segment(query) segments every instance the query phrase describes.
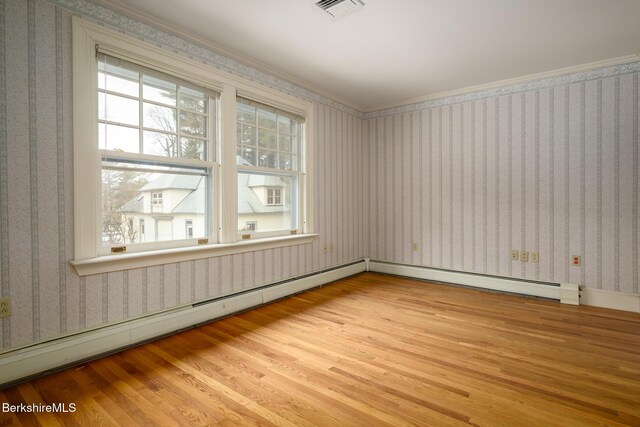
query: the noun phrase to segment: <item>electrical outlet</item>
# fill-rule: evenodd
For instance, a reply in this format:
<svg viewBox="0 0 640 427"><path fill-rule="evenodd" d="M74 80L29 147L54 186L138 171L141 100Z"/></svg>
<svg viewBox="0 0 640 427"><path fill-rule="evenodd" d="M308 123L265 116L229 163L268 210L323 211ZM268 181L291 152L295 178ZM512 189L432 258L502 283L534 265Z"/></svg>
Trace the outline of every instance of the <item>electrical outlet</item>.
<svg viewBox="0 0 640 427"><path fill-rule="evenodd" d="M324 244L323 249L323 253L326 254L327 254L328 250L328 248L327 244Z"/></svg>
<svg viewBox="0 0 640 427"><path fill-rule="evenodd" d="M414 242L412 245L412 251L418 251L418 244Z"/></svg>
<svg viewBox="0 0 640 427"><path fill-rule="evenodd" d="M518 261L519 259L519 251L517 250L511 250L510 260L513 261Z"/></svg>
<svg viewBox="0 0 640 427"><path fill-rule="evenodd" d="M577 255L573 255L571 258L571 265L574 266L581 266L581 256Z"/></svg>
<svg viewBox="0 0 640 427"><path fill-rule="evenodd" d="M538 263L539 261L539 254L536 252L531 252L530 257L531 264L532 263Z"/></svg>
<svg viewBox="0 0 640 427"><path fill-rule="evenodd" d="M527 251L521 251L520 256L520 261L523 262L528 262L529 260L529 252Z"/></svg>
<svg viewBox="0 0 640 427"><path fill-rule="evenodd" d="M11 308L11 301L9 297L3 297L5 298L0 298L0 318L7 317L11 316L12 313Z"/></svg>
<svg viewBox="0 0 640 427"><path fill-rule="evenodd" d="M335 245L331 244L329 246L329 252L332 253L334 252L334 246Z"/></svg>

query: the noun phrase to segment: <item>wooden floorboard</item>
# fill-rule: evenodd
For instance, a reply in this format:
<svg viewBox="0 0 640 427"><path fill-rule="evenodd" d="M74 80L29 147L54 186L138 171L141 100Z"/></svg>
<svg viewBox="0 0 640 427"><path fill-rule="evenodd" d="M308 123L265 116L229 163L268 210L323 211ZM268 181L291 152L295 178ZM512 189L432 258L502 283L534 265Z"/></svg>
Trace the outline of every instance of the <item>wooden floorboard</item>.
<svg viewBox="0 0 640 427"><path fill-rule="evenodd" d="M497 426L640 425L640 314L581 306L577 307L536 299L430 283L365 272L327 286L70 369L0 391L0 402L32 404L75 403L76 413L0 413L0 425L51 426L59 425L184 426L228 425L337 426L417 425L434 426L474 425Z"/></svg>

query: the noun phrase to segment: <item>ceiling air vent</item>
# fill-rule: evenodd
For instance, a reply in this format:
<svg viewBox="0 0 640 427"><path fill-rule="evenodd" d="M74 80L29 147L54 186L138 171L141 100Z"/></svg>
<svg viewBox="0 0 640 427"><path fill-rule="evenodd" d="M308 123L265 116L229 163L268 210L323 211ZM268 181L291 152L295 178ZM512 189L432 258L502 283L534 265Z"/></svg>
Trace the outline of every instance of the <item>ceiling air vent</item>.
<svg viewBox="0 0 640 427"><path fill-rule="evenodd" d="M362 1L358 0L320 0L314 4L326 12L334 18L343 15L356 9L360 8L365 5Z"/></svg>

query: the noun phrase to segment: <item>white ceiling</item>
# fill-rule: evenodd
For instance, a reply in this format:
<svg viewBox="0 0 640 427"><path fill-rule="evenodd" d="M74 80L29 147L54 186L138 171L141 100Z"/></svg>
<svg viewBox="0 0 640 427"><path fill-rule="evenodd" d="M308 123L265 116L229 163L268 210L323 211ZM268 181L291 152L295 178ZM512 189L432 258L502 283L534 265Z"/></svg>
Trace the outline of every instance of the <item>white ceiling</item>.
<svg viewBox="0 0 640 427"><path fill-rule="evenodd" d="M366 0L363 8L335 20L315 6L313 0L113 0L126 7L163 21L171 27L203 38L219 48L252 63L256 63L364 111L399 103L404 100L491 82L634 54L640 49L640 0Z"/></svg>

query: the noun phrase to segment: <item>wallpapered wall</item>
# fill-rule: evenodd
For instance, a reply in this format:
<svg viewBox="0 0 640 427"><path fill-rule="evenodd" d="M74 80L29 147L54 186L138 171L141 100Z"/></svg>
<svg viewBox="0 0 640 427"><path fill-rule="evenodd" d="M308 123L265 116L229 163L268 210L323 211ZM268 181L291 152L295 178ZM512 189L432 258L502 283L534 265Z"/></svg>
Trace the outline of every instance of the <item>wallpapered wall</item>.
<svg viewBox="0 0 640 427"><path fill-rule="evenodd" d="M372 231L368 254L375 259L463 271L546 281L578 283L587 287L638 294L639 201L638 120L638 62L624 66L502 89L371 113L365 122L365 138L369 143L369 209ZM510 261L510 249L538 252L541 260L536 264ZM571 255L581 255L581 267L570 266ZM418 243L418 251L411 250L413 242Z"/></svg>
<svg viewBox="0 0 640 427"><path fill-rule="evenodd" d="M168 308L223 295L368 257L375 259L465 271L550 281L566 281L614 291L638 293L639 234L638 85L640 63L589 73L373 112L365 115L305 89L84 0L5 0L0 7L0 295L12 297L13 316L1 320L0 346L5 350ZM314 103L316 124L314 149L315 213L320 238L312 244L145 268L80 278L67 263L73 256L73 183L71 79L71 14L80 14L194 59ZM510 248L540 253L539 264L508 261ZM568 266L571 254L583 256L582 267ZM333 245L335 251L324 254L323 244Z"/></svg>
<svg viewBox="0 0 640 427"><path fill-rule="evenodd" d="M297 87L121 16L93 4L80 1L6 0L0 6L0 176L0 260L1 294L12 298L13 316L1 320L1 347L8 349L183 304L227 294L361 259L365 256L365 235L367 228L363 221L365 152L361 114ZM310 244L172 264L80 278L67 262L73 257L73 183L71 79L71 13L83 14L163 45L178 52L314 102L316 129L313 155L315 175L315 217L320 238ZM334 252L323 254L323 243L333 244Z"/></svg>

